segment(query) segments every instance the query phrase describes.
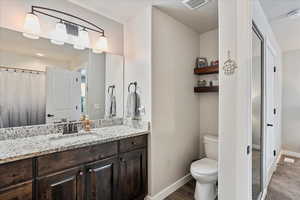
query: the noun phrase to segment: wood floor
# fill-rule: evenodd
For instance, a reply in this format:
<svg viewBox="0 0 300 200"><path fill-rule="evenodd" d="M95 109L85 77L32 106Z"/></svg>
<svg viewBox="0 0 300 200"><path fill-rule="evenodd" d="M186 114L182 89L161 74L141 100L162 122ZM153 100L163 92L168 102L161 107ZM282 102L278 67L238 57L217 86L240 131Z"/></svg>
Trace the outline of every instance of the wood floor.
<svg viewBox="0 0 300 200"><path fill-rule="evenodd" d="M290 164L292 163L287 163L283 161L286 156L282 156L282 157L274 174L269 185L266 200L300 200L300 159L294 158L296 163ZM196 181L192 180L186 184L170 195L164 200L194 200L194 194L195 182Z"/></svg>
<svg viewBox="0 0 300 200"><path fill-rule="evenodd" d="M176 191L166 198L164 199L167 200L194 200L195 181L193 180L192 180L180 188Z"/></svg>
<svg viewBox="0 0 300 200"><path fill-rule="evenodd" d="M269 185L266 200L300 200L300 159L294 158L292 159L295 159L295 163L288 163L284 162L284 158L287 156L282 156L280 162L279 162L276 170L272 177L271 181Z"/></svg>

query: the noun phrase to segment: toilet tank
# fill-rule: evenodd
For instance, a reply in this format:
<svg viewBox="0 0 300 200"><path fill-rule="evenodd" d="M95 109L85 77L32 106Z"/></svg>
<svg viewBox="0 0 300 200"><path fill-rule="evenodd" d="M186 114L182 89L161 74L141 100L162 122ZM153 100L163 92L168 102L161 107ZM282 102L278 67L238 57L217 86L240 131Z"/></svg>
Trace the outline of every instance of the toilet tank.
<svg viewBox="0 0 300 200"><path fill-rule="evenodd" d="M204 138L204 145L206 157L214 160L218 160L218 136L214 135L205 135Z"/></svg>

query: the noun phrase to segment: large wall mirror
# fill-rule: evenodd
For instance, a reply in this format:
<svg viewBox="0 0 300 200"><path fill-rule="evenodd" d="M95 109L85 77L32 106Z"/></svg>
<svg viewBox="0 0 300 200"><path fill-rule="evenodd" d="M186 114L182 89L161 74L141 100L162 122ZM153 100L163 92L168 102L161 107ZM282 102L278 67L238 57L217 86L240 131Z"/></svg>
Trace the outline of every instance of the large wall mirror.
<svg viewBox="0 0 300 200"><path fill-rule="evenodd" d="M263 190L263 167L264 153L263 149L264 149L263 127L264 121L263 117L264 111L264 77L264 38L257 27L253 22L252 41L252 199L256 200L261 198Z"/></svg>
<svg viewBox="0 0 300 200"><path fill-rule="evenodd" d="M78 121L84 115L88 115L90 119L97 119L117 117L123 117L123 57L107 53L97 54L93 53L90 49L79 50L74 48L71 44L56 45L51 43L49 39L43 38L36 40L29 39L22 36L22 33L0 27L0 128L27 126L68 121Z"/></svg>

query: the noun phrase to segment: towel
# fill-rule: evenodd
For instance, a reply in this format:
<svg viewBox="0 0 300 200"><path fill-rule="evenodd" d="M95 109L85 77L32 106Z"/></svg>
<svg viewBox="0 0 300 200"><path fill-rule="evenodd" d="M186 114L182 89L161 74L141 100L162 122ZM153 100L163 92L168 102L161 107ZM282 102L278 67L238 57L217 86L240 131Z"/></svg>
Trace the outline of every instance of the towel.
<svg viewBox="0 0 300 200"><path fill-rule="evenodd" d="M126 110L127 110L126 115L128 118L135 119L139 119L141 114L139 109L141 105L140 99L140 95L136 92L130 92L128 95L127 99L127 103Z"/></svg>
<svg viewBox="0 0 300 200"><path fill-rule="evenodd" d="M112 94L110 97L110 115L111 117L115 117L116 115L116 99L115 95Z"/></svg>
<svg viewBox="0 0 300 200"><path fill-rule="evenodd" d="M108 118L117 116L116 115L116 98L114 94L113 90L108 94L107 103L107 110L106 114Z"/></svg>

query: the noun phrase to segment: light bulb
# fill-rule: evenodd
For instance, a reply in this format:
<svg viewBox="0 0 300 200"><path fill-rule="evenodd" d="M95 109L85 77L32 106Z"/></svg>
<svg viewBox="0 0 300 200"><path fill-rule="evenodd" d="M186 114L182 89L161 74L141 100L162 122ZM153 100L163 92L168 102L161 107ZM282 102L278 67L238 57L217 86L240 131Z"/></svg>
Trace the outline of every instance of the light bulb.
<svg viewBox="0 0 300 200"><path fill-rule="evenodd" d="M40 26L39 20L37 16L36 15L32 13L28 13L25 18L24 27L23 26L24 30L23 35L24 36L31 39L39 39L39 35L41 31Z"/></svg>
<svg viewBox="0 0 300 200"><path fill-rule="evenodd" d="M51 32L50 39L51 37L51 43L58 45L63 45L65 41L66 41L68 37L66 29L66 25L64 23L60 22L56 24L55 30Z"/></svg>
<svg viewBox="0 0 300 200"><path fill-rule="evenodd" d="M88 48L90 45L90 40L88 30L87 32L84 28L83 30L80 30L79 33L79 39L84 47Z"/></svg>
<svg viewBox="0 0 300 200"><path fill-rule="evenodd" d="M87 31L83 29L84 30L79 30L78 37L75 38L74 47L75 49L82 50L89 47L90 42L89 35Z"/></svg>
<svg viewBox="0 0 300 200"><path fill-rule="evenodd" d="M93 52L96 53L101 53L106 52L108 48L108 44L107 39L105 36L100 36L95 45L93 49Z"/></svg>

